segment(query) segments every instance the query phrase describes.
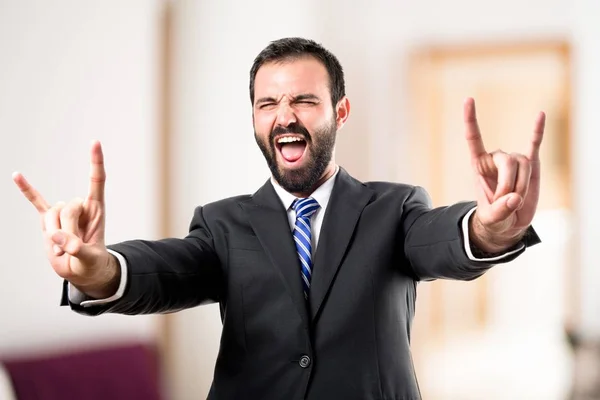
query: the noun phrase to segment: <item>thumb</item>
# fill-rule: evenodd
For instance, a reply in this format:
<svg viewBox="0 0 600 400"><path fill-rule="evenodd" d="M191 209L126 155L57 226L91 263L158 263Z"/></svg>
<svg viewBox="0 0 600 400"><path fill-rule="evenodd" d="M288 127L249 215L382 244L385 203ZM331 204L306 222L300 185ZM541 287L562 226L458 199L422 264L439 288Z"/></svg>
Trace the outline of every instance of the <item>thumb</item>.
<svg viewBox="0 0 600 400"><path fill-rule="evenodd" d="M83 262L94 262L95 256L89 245L85 245L81 239L72 233L61 230L57 230L51 237L55 253L59 254L59 250L81 260Z"/></svg>
<svg viewBox="0 0 600 400"><path fill-rule="evenodd" d="M523 200L522 196L515 193L510 193L501 197L495 201L490 205L490 222L495 223L501 222L505 220L509 217L522 206Z"/></svg>

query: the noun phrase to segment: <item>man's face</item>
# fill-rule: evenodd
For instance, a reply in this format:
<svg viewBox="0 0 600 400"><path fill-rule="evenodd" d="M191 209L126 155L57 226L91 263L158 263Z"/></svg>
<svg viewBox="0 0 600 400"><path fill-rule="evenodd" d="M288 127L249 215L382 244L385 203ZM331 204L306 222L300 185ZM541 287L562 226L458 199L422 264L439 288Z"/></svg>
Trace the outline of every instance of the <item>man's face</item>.
<svg viewBox="0 0 600 400"><path fill-rule="evenodd" d="M341 126L336 110L332 107L329 86L329 78L326 68L312 56L288 61L263 64L255 76L253 115L255 138L276 181L286 190L293 193L310 192L325 172L332 159L337 129Z"/></svg>

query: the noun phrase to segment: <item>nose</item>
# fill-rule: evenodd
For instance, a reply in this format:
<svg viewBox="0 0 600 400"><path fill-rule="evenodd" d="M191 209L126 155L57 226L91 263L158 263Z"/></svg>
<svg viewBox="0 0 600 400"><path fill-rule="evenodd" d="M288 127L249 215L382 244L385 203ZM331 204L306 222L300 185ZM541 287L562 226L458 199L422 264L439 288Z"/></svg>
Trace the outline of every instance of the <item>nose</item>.
<svg viewBox="0 0 600 400"><path fill-rule="evenodd" d="M288 104L284 103L280 105L277 114L277 125L285 127L297 122L297 119L293 109Z"/></svg>

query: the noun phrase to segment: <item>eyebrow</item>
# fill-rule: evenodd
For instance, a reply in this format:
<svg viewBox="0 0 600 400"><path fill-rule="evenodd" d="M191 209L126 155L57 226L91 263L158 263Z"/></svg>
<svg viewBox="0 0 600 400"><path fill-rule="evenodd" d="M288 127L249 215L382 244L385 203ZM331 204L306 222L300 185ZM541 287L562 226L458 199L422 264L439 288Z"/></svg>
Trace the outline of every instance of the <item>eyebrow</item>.
<svg viewBox="0 0 600 400"><path fill-rule="evenodd" d="M320 98L317 96L313 94L301 94L295 97L294 97L293 101L312 100L320 101Z"/></svg>
<svg viewBox="0 0 600 400"><path fill-rule="evenodd" d="M294 102L306 100L311 100L320 101L319 97L313 94L308 93L306 94L301 94L294 97L293 97L292 101ZM255 101L256 106L263 103L276 102L278 101L272 97L263 97Z"/></svg>

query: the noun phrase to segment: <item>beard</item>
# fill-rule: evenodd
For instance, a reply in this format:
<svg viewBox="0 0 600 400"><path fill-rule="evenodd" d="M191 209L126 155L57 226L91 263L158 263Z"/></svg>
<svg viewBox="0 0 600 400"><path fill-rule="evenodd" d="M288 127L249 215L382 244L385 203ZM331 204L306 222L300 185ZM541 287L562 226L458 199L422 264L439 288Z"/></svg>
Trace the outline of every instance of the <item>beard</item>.
<svg viewBox="0 0 600 400"><path fill-rule="evenodd" d="M320 128L313 134L312 136L304 126L295 123L285 127L276 127L269 135L268 142L260 139L255 130L255 139L262 153L275 180L282 188L291 193L304 193L311 192L313 188L317 183L324 173L332 158L336 136L336 122L335 117L331 121ZM305 153L308 158L304 163L303 167L295 169L288 169L278 164L276 155L277 151L275 140L275 136L286 133L296 134L301 136L306 142L306 146Z"/></svg>

